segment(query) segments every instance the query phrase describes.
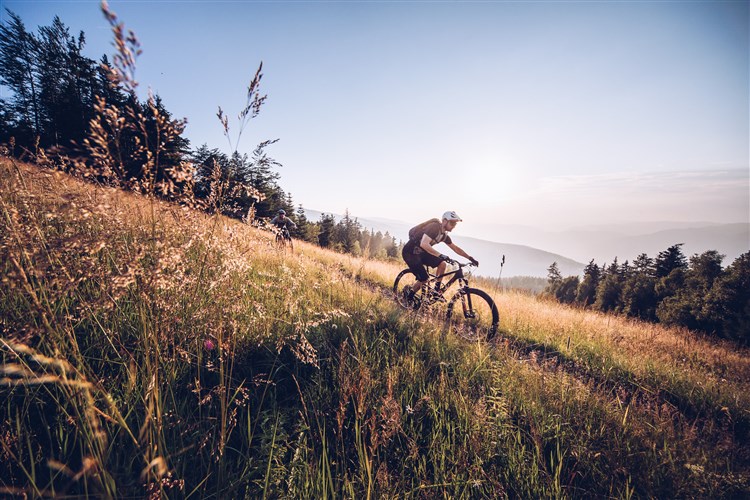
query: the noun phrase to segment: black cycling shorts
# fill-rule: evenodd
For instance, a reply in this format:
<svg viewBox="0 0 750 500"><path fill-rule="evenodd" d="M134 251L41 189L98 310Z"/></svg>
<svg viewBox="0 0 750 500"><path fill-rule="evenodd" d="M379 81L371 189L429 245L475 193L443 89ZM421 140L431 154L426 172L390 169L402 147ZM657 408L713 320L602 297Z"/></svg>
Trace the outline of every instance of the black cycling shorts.
<svg viewBox="0 0 750 500"><path fill-rule="evenodd" d="M418 281L426 281L429 279L429 275L425 266L436 267L442 262L440 258L424 251L415 245L413 246L407 244L402 251L402 257L409 267L415 274ZM418 253L414 252L418 249Z"/></svg>

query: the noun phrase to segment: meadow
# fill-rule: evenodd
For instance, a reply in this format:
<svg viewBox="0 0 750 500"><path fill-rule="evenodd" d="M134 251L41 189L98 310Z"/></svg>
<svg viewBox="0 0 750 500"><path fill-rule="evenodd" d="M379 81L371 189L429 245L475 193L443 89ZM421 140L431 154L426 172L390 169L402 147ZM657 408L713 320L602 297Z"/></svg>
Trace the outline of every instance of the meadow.
<svg viewBox="0 0 750 500"><path fill-rule="evenodd" d="M560 305L531 295L497 289L491 281L474 281L493 296L501 311L501 332L493 342L469 341L446 333L438 307L422 315L400 309L390 295L392 281L403 266L398 262L360 259L296 241L294 253L274 249L271 233L238 221L147 196L84 182L61 172L0 158L0 324L2 363L0 381L0 492L9 496L129 498L675 498L738 498L750 496L750 351L686 331Z"/></svg>

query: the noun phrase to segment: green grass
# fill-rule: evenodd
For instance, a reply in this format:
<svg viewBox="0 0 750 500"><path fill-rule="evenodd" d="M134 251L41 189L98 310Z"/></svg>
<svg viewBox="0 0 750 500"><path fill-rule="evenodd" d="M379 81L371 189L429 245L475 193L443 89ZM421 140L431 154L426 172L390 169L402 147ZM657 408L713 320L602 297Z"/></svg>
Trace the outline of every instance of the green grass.
<svg viewBox="0 0 750 500"><path fill-rule="evenodd" d="M238 498L395 498L738 497L750 495L748 440L750 365L747 351L677 331L563 307L478 284L492 293L500 308L503 338L495 344L473 343L446 334L438 314L416 315L399 310L387 292L401 265L342 256L298 241L293 254L274 251L269 234L223 217L213 217L144 197L86 185L69 177L2 159L0 165L2 369L0 391L0 485L5 493L50 496Z"/></svg>

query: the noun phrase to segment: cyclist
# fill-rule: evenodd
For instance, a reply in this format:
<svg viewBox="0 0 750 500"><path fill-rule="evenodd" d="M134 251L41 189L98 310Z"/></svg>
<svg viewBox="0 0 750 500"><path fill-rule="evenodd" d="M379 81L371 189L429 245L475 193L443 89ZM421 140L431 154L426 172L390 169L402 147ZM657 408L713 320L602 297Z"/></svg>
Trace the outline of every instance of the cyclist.
<svg viewBox="0 0 750 500"><path fill-rule="evenodd" d="M458 222L463 221L454 211L446 211L442 216L442 221L438 219L432 219L415 227L410 233L410 238L402 250L403 259L416 276L417 281L411 286L404 289L404 294L407 301L411 301L415 293L422 285L428 281L429 276L425 266L436 267L436 275L438 279L433 293L439 293L440 277L444 274L447 262L454 262L449 257L434 249L434 245L442 242L449 246L455 253L468 259L473 265L478 266L478 261L468 254L464 250L454 243L447 233L453 230Z"/></svg>
<svg viewBox="0 0 750 500"><path fill-rule="evenodd" d="M297 227L295 223L290 219L286 217L286 213L284 209L279 209L276 216L270 220L270 224L283 232L284 229L295 228Z"/></svg>

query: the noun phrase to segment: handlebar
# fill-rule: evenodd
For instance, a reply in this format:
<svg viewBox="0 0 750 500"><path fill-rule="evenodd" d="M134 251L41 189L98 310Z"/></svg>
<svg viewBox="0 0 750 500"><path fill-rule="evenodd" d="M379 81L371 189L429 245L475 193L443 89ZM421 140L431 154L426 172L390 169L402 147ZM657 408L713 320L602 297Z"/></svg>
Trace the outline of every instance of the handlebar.
<svg viewBox="0 0 750 500"><path fill-rule="evenodd" d="M456 265L460 268L469 267L478 267L477 265L471 262L462 263L455 260L451 259L451 264Z"/></svg>

